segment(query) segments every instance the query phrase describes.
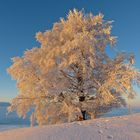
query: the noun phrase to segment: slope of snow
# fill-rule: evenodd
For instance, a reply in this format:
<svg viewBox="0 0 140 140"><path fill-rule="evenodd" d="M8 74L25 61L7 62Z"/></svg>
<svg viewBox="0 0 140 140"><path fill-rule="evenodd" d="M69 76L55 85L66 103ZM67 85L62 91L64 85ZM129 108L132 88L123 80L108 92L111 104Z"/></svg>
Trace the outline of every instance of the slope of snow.
<svg viewBox="0 0 140 140"><path fill-rule="evenodd" d="M1 132L0 135L0 140L111 140L140 140L140 112L136 114L126 116L118 117L106 118L91 120L81 122L77 122L61 124L44 126L40 127L28 128L23 128Z"/></svg>

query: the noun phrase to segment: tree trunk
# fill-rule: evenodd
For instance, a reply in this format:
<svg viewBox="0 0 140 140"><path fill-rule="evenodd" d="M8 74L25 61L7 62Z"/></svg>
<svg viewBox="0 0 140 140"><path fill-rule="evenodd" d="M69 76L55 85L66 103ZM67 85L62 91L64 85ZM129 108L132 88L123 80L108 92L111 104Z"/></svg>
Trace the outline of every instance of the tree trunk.
<svg viewBox="0 0 140 140"><path fill-rule="evenodd" d="M81 112L83 120L86 120L86 111L85 110L81 110Z"/></svg>

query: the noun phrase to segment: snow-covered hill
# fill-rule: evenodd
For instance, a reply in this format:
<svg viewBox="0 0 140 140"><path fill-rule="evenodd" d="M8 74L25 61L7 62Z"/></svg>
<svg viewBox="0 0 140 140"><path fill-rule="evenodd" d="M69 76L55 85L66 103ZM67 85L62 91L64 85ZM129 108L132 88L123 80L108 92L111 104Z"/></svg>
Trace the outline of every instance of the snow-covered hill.
<svg viewBox="0 0 140 140"><path fill-rule="evenodd" d="M0 102L0 125L8 125L6 124L11 125L29 125L30 121L29 123L29 112L26 119L19 118L17 114L15 113L17 112L13 112L8 114L7 111L7 107L11 104L7 102Z"/></svg>
<svg viewBox="0 0 140 140"><path fill-rule="evenodd" d="M28 128L23 128L2 132L0 134L0 140L140 140L140 113L135 114L126 116L118 117L106 118L91 120L81 122L77 122L61 124L44 126L40 127Z"/></svg>
<svg viewBox="0 0 140 140"><path fill-rule="evenodd" d="M0 102L0 106L4 106L3 107L5 106L6 107L10 105L10 103L8 102Z"/></svg>

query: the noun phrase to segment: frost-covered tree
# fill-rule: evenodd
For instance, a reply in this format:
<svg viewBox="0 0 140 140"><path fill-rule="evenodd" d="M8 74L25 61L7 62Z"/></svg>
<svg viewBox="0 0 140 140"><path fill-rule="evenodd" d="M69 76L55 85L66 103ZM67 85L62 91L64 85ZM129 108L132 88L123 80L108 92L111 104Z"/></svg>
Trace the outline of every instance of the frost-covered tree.
<svg viewBox="0 0 140 140"><path fill-rule="evenodd" d="M86 14L82 11L73 10L69 12L67 19L62 19L54 24L52 29L43 33L39 31L36 35L36 39L41 43L41 47L36 47L26 51L22 57L17 57L13 58L13 65L7 70L10 74L17 82L17 86L19 93L12 101L9 111L14 111L15 109L20 117L26 117L26 113L32 109L35 119L40 125L45 124L68 122L87 119L94 118L107 112L114 107L124 106L126 104L125 99L128 98L133 98L135 94L134 86L140 86L140 74L134 67L134 57L132 54L118 53L112 58L107 55L106 50L107 47L114 46L116 42L116 38L111 35L112 21L105 21L102 14L96 15L90 14Z"/></svg>

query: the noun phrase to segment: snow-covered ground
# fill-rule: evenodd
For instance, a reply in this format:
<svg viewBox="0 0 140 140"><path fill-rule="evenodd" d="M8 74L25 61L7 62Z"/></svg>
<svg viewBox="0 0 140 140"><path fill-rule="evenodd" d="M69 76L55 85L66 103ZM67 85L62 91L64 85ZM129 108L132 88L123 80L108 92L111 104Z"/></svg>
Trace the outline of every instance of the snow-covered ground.
<svg viewBox="0 0 140 140"><path fill-rule="evenodd" d="M81 122L77 122L61 124L44 126L40 127L28 128L22 128L6 131L0 133L0 140L140 140L140 113L139 113L131 115L118 117L106 118L91 120Z"/></svg>

